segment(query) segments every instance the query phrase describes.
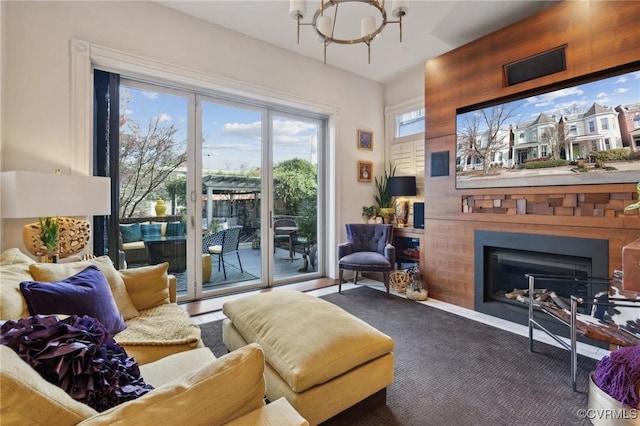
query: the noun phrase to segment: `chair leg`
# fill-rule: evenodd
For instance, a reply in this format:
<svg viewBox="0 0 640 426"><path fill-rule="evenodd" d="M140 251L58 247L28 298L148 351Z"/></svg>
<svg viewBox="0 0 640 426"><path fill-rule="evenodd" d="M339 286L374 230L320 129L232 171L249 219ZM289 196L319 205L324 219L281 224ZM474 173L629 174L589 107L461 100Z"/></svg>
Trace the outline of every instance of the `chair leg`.
<svg viewBox="0 0 640 426"><path fill-rule="evenodd" d="M389 278L389 274L388 272L384 272L383 274L384 284L386 288L386 291L388 297L390 293Z"/></svg>
<svg viewBox="0 0 640 426"><path fill-rule="evenodd" d="M227 278L226 273L226 269L224 263L223 255L221 254L219 258L220 265L221 263L222 265L223 273L225 281Z"/></svg>
<svg viewBox="0 0 640 426"><path fill-rule="evenodd" d="M241 273L243 273L243 269L240 258L239 253L240 252L236 252L238 260L239 265L240 267Z"/></svg>
<svg viewBox="0 0 640 426"><path fill-rule="evenodd" d="M343 269L340 268L339 271L339 283L338 281L339 287L339 294L341 294L341 287L343 279Z"/></svg>
<svg viewBox="0 0 640 426"><path fill-rule="evenodd" d="M358 271L354 271L355 275L354 276L354 285L357 285L358 277Z"/></svg>

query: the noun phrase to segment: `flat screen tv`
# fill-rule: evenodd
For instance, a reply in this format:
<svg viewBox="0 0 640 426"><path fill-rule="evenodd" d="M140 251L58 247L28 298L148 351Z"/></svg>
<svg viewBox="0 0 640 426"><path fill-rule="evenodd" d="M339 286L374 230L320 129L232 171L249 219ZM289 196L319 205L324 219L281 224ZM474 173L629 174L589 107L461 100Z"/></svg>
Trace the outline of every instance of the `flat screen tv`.
<svg viewBox="0 0 640 426"><path fill-rule="evenodd" d="M624 69L601 74L534 93L530 92L515 99L457 110L456 129L456 189L534 186L599 184L639 182L640 178L640 62Z"/></svg>

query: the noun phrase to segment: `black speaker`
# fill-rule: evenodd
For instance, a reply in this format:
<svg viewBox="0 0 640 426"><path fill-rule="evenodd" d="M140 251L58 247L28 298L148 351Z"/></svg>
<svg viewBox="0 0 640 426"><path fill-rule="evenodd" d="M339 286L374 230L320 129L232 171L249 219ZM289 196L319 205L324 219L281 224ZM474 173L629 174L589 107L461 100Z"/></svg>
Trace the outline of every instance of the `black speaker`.
<svg viewBox="0 0 640 426"><path fill-rule="evenodd" d="M554 73L566 70L565 45L560 47L504 66L505 77L507 86L510 86Z"/></svg>
<svg viewBox="0 0 640 426"><path fill-rule="evenodd" d="M413 204L413 227L416 228L420 229L424 229L424 202L416 202L414 203Z"/></svg>

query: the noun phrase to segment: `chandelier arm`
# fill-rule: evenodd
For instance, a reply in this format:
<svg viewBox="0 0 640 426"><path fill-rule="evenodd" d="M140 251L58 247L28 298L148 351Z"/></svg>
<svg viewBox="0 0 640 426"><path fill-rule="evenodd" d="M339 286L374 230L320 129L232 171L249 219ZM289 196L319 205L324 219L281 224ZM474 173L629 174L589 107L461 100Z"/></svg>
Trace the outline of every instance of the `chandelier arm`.
<svg viewBox="0 0 640 426"><path fill-rule="evenodd" d="M331 38L334 38L335 34L335 26L337 21L337 17L339 5L339 3L336 3L334 12L334 16L332 25Z"/></svg>
<svg viewBox="0 0 640 426"><path fill-rule="evenodd" d="M315 31L323 42L324 48L324 62L326 65L326 52L328 43L347 44L354 44L363 43L367 44L369 62L370 64L370 44L372 40L380 34L387 24L399 24L400 38L400 42L402 42L403 23L403 17L407 11L400 9L399 13L394 13L394 17L399 18L396 20L387 20L387 15L385 7L385 0L321 0L320 6L314 14L311 22L305 23L301 21L301 16L298 14L297 21L298 26L297 33L297 40L299 45L300 31L300 26L305 25L314 27ZM382 21L379 27L369 34L359 38L349 39L342 39L336 38L335 33L339 4L349 2L365 3L377 9L381 16ZM335 7L333 21L331 24L331 31L330 35L322 33L318 28L318 18L324 16L324 11L330 7Z"/></svg>

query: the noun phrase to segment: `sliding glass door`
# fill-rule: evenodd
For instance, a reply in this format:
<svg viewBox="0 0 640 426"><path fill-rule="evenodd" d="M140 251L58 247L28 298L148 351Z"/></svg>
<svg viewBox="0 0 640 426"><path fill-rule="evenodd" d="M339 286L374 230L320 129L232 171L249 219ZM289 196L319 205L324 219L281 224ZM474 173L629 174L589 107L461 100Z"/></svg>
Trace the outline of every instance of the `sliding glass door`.
<svg viewBox="0 0 640 426"><path fill-rule="evenodd" d="M271 233L273 237L273 281L277 283L285 281L300 279L304 275L315 275L322 258L323 251L317 246L323 242L318 236L322 207L319 160L318 141L323 140L324 128L322 120L270 110L271 156L270 168L271 174L272 201L270 206L271 224Z"/></svg>
<svg viewBox="0 0 640 426"><path fill-rule="evenodd" d="M233 100L121 78L120 82L118 235L119 247L127 267L131 268L168 262L170 273L177 277L178 300L194 300L209 296L297 281L322 275L323 254L322 236L323 210L322 147L325 136L326 120L303 112L282 110L271 105L260 105L239 99Z"/></svg>
<svg viewBox="0 0 640 426"><path fill-rule="evenodd" d="M264 286L265 266L262 256L261 230L262 218L263 171L262 162L266 128L263 124L266 110L256 106L226 101L199 95L197 99L200 122L198 126L200 134L198 147L200 151L196 157L200 159L201 169L200 176L202 191L197 201L202 202L202 253L203 271L207 272L202 280L202 292L198 296L229 292Z"/></svg>

